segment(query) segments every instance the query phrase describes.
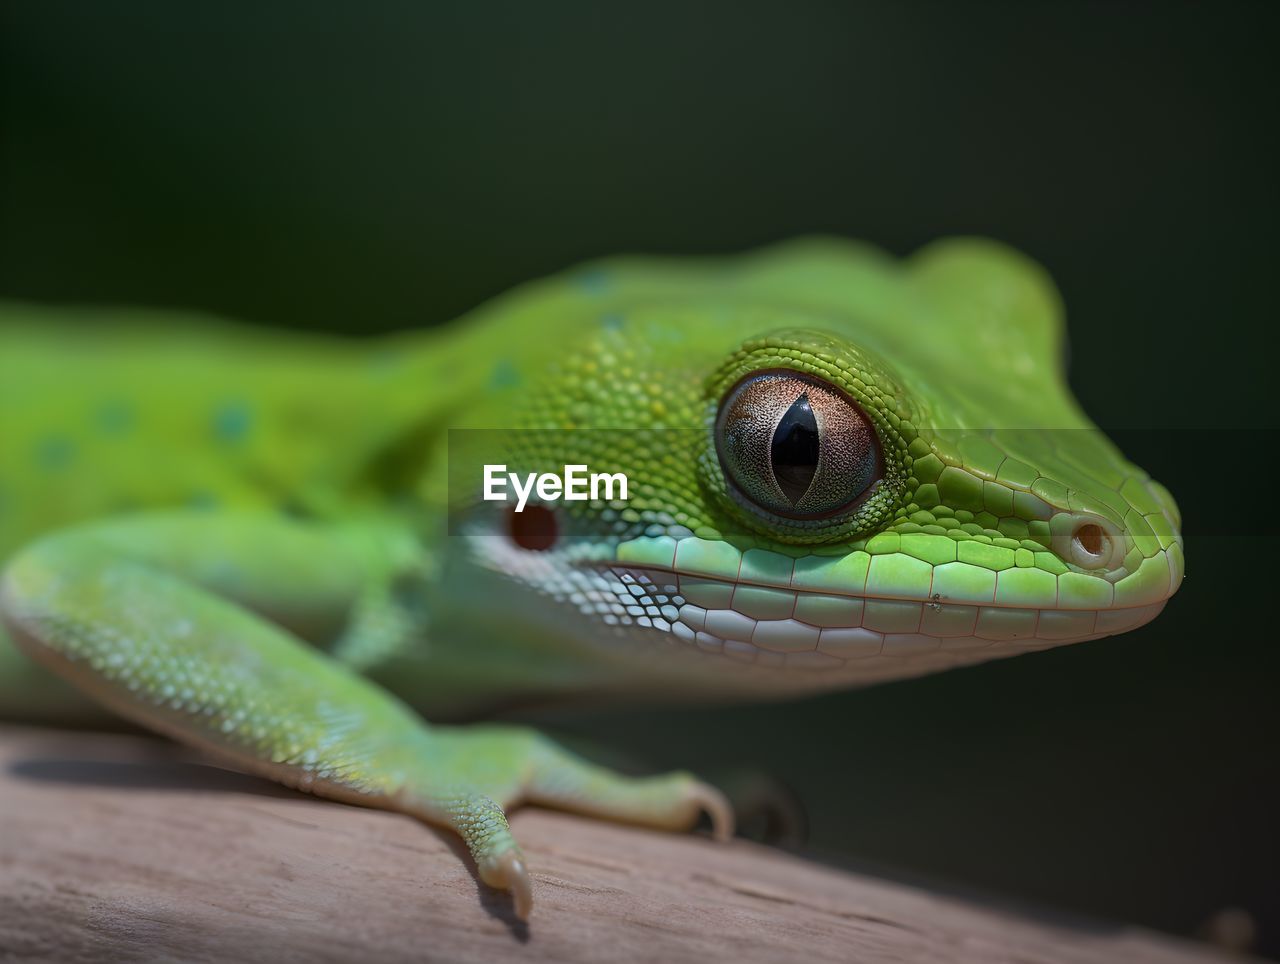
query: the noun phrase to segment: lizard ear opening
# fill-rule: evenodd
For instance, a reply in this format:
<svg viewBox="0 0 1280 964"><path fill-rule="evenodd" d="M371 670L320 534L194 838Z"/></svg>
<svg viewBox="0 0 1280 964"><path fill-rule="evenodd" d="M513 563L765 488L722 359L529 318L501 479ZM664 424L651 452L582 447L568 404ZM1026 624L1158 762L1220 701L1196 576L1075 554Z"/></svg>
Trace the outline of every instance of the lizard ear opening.
<svg viewBox="0 0 1280 964"><path fill-rule="evenodd" d="M554 512L545 506L538 504L526 505L523 511L516 511L513 507L507 511L508 532L513 542L522 549L541 552L551 549L558 540L558 525Z"/></svg>

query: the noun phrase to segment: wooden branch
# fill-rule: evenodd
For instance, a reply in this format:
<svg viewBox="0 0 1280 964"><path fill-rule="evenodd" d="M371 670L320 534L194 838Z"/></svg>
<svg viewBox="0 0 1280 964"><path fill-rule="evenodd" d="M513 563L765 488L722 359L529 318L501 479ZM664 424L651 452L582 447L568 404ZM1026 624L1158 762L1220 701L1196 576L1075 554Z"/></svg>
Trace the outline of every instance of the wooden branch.
<svg viewBox="0 0 1280 964"><path fill-rule="evenodd" d="M398 815L320 801L199 762L199 756L146 737L0 728L0 960L332 961L751 961L1140 962L1200 962L1217 959L1208 949L1128 928L1035 919L880 880L843 873L742 841L722 846L700 837L661 834L528 809L512 819L535 875L535 914L528 928L514 920L508 899L479 884L464 850L449 836Z"/></svg>

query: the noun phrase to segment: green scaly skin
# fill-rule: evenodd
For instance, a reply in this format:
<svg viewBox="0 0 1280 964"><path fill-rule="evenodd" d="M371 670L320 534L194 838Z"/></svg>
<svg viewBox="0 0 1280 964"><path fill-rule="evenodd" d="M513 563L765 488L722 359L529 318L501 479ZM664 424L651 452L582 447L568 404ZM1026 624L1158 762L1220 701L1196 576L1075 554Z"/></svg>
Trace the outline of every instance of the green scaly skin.
<svg viewBox="0 0 1280 964"><path fill-rule="evenodd" d="M9 715L68 719L97 704L293 786L341 799L394 809L453 828L467 840L485 882L512 890L521 917L532 907L529 875L504 813L525 800L662 828L685 829L706 809L723 835L731 820L722 796L686 773L632 779L586 763L528 728L427 725L419 715L474 716L517 699L581 697L702 700L786 695L890 680L1122 632L1154 618L1183 577L1178 511L1167 491L1124 458L1082 414L1064 384L1060 304L1043 271L1009 249L973 239L939 243L900 263L862 245L815 238L725 260L613 259L524 287L439 331L358 342L279 334L172 315L9 306L0 313L0 560L0 616L21 657L0 634L0 703ZM745 375L768 369L815 374L851 398L875 427L884 476L855 508L811 521L769 515L738 495L717 458L713 424L722 399ZM631 478L629 502L557 503L550 547L521 548L508 509L480 501L479 453L497 451L514 472L578 463Z"/></svg>

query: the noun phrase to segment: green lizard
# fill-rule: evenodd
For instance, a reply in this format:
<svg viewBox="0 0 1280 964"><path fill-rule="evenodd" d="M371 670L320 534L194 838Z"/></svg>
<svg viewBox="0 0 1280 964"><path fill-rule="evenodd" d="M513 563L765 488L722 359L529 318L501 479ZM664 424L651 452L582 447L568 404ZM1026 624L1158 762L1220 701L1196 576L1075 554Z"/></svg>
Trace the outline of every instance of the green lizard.
<svg viewBox="0 0 1280 964"><path fill-rule="evenodd" d="M67 718L93 702L254 772L327 797L400 811L459 832L489 885L510 890L522 918L533 902L528 867L506 824L505 810L524 801L661 828L688 829L705 810L724 836L732 817L720 793L686 773L631 778L585 762L535 731L514 725L424 723L481 715L528 698L687 699L777 697L896 679L1123 632L1154 618L1183 577L1178 511L1166 490L1133 465L1080 413L1064 382L1059 298L1041 268L991 241L947 240L900 262L864 245L812 238L732 259L609 259L518 289L449 327L362 342L278 333L171 315L11 306L0 312L0 615L0 704L9 716ZM629 494L570 502L534 497L524 511L481 497L481 469L469 451L499 451L511 472L579 464L628 477Z"/></svg>

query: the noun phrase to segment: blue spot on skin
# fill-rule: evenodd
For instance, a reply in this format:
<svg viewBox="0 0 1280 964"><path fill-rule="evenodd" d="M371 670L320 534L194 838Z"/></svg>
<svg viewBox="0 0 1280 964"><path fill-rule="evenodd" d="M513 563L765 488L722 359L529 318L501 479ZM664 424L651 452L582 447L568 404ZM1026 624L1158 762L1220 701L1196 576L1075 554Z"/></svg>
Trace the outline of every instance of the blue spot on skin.
<svg viewBox="0 0 1280 964"><path fill-rule="evenodd" d="M220 440L226 442L240 441L247 436L252 426L252 412L247 404L239 401L233 401L222 404L214 413L212 425L215 436Z"/></svg>
<svg viewBox="0 0 1280 964"><path fill-rule="evenodd" d="M129 405L120 401L113 400L105 403L100 406L95 414L95 422L102 432L109 435L119 435L127 433L134 428L136 421L135 413Z"/></svg>
<svg viewBox="0 0 1280 964"><path fill-rule="evenodd" d="M41 470L56 471L67 468L75 458L76 448L72 440L64 436L47 436L38 440L35 450L36 461Z"/></svg>
<svg viewBox="0 0 1280 964"><path fill-rule="evenodd" d="M216 509L218 506L218 499L213 493L201 490L193 493L188 500L188 506L194 510L205 511Z"/></svg>
<svg viewBox="0 0 1280 964"><path fill-rule="evenodd" d="M610 313L602 316L601 323L602 327L611 331L620 331L625 325L626 321L625 316L615 313Z"/></svg>
<svg viewBox="0 0 1280 964"><path fill-rule="evenodd" d="M502 359L497 362L490 375L489 384L490 388L506 388L520 385L523 380L521 374L513 363L508 359Z"/></svg>
<svg viewBox="0 0 1280 964"><path fill-rule="evenodd" d="M611 286L611 279L608 273L601 269L592 269L580 273L575 280L578 286L588 295L597 296L604 294Z"/></svg>
<svg viewBox="0 0 1280 964"><path fill-rule="evenodd" d="M391 375L404 367L405 357L402 352L388 349L380 349L370 357L369 364L370 370L375 376L384 377Z"/></svg>

